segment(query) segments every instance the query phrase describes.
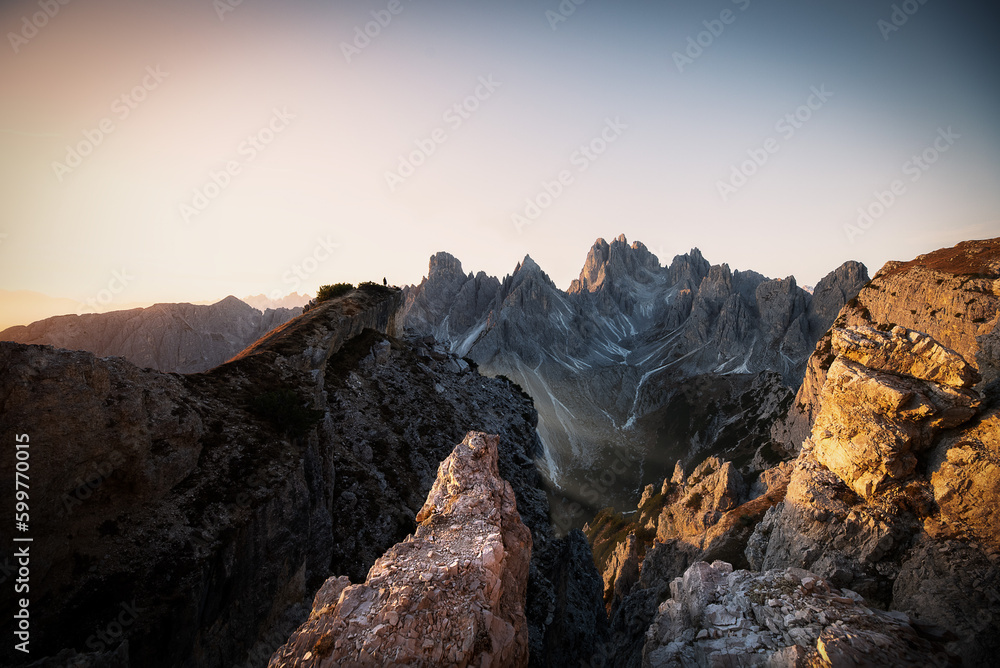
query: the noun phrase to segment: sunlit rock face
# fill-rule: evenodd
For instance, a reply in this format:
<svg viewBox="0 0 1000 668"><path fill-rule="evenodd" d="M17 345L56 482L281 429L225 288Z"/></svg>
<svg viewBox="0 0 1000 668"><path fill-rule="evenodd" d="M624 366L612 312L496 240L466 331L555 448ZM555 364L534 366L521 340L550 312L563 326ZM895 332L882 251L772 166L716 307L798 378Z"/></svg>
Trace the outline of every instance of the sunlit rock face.
<svg viewBox="0 0 1000 668"><path fill-rule="evenodd" d="M692 466L713 453L731 459L743 472L758 472L777 462L779 456L770 446L771 424L787 410L816 340L825 332L842 306L855 295L868 278L865 266L849 261L821 281L812 295L798 287L794 278L769 279L753 271L734 271L726 265L711 265L696 248L664 265L640 242L629 243L623 235L609 242L599 238L589 252L579 277L565 292L559 289L532 258L526 257L503 281L464 273L456 258L441 252L431 259L428 275L420 285L408 288L405 327L418 334L436 336L458 354L472 359L487 373L509 376L533 398L539 414L539 433L545 446L544 472L562 496L591 508L633 505L635 492L669 474L678 459ZM582 524L584 512L566 520L569 526Z"/></svg>
<svg viewBox="0 0 1000 668"><path fill-rule="evenodd" d="M746 555L752 567L763 570L789 567L806 568L838 587L849 587L878 604L903 611L921 623L947 628L948 650L969 665L987 665L1000 647L996 634L986 630L982 620L996 620L999 609L993 592L1000 583L997 496L1000 474L997 468L997 397L977 390L984 387L980 373L966 358L928 334L896 326L882 330L864 326L851 326L831 330L833 361L828 365L811 437L802 443L784 501L769 510L748 543ZM990 364L980 356L981 368Z"/></svg>
<svg viewBox="0 0 1000 668"><path fill-rule="evenodd" d="M528 646L525 604L532 539L517 510L512 487L498 475L498 437L471 432L442 463L426 502L417 515L417 533L391 548L375 562L363 584L351 585L346 577L330 578L317 594L310 618L269 661L270 668L323 666L528 666Z"/></svg>
<svg viewBox="0 0 1000 668"><path fill-rule="evenodd" d="M975 389L988 393L995 391L1000 377L1000 238L966 242L917 257L912 262L888 262L836 317L835 327L864 326L887 331L896 325L931 336L938 344L959 354L981 376ZM809 360L802 383L786 417L774 425L773 438L789 451L796 451L810 434L820 408L820 398L827 373L836 356L832 349L832 336L828 334L818 340L815 353Z"/></svg>

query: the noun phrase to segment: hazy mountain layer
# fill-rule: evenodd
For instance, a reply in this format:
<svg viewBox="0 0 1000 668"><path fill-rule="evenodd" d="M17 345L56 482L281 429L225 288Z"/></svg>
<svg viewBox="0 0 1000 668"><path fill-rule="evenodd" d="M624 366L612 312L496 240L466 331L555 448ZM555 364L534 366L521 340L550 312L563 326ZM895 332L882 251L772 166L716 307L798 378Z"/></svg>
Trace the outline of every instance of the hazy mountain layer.
<svg viewBox="0 0 1000 668"><path fill-rule="evenodd" d="M100 357L120 356L139 366L167 372L190 373L208 370L230 359L248 345L269 331L301 313L301 308L286 308L259 310L231 296L211 305L175 304L158 304L149 307L95 314L54 316L25 326L15 326L0 332L0 340L29 344L50 345L64 349L89 351Z"/></svg>

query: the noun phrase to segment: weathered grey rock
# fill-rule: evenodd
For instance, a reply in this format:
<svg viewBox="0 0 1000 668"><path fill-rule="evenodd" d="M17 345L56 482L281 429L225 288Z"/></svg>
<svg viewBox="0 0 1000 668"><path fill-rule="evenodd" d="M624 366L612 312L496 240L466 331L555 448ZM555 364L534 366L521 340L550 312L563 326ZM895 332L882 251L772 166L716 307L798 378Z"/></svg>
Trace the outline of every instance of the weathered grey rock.
<svg viewBox="0 0 1000 668"><path fill-rule="evenodd" d="M1000 647L1000 636L996 632L1000 619L1000 571L997 567L998 555L993 551L988 557L983 551L963 542L935 540L926 535L921 535L903 563L893 585L892 608L907 612L915 621L947 630L940 636L951 652L961 657L964 667L994 666Z"/></svg>
<svg viewBox="0 0 1000 668"><path fill-rule="evenodd" d="M800 569L773 570L762 573L733 570L731 565L718 561L713 563L697 562L670 584L671 598L660 605L658 615L646 634L642 665L650 668L662 666L884 666L947 665L951 658L941 644L922 637L920 630L904 613L886 613L866 605L862 598L850 591L841 591L815 575Z"/></svg>

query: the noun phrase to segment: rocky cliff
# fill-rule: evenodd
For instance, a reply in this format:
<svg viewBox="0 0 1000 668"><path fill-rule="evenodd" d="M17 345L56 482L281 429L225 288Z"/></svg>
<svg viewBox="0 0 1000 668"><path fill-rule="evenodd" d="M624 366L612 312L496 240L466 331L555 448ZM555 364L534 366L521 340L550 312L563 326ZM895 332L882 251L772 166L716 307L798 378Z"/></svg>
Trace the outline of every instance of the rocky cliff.
<svg viewBox="0 0 1000 668"><path fill-rule="evenodd" d="M980 372L982 379L977 390L995 393L1000 373L1000 333L997 326L1000 315L1000 239L966 242L921 256L909 262L888 262L837 316L835 327L866 326L878 329L890 329L896 325L924 333L959 354ZM774 438L790 452L795 453L810 433L820 405L820 398L827 372L834 359L831 336L825 335L817 342L815 353L810 357L802 383L787 416L776 424L773 431Z"/></svg>
<svg viewBox="0 0 1000 668"><path fill-rule="evenodd" d="M889 332L854 325L831 333L833 360L826 371L816 422L795 463L785 500L768 511L749 542L746 557L755 568L767 569L791 566L807 568L838 586L849 586L881 606L901 610L921 622L942 626L955 635L948 647L968 665L988 665L1000 646L992 627L1000 617L998 516L995 503L1000 480L992 463L998 454L996 399L982 400L980 373L959 354L928 335L895 325ZM981 367L996 363L980 356Z"/></svg>
<svg viewBox="0 0 1000 668"><path fill-rule="evenodd" d="M830 325L837 312L868 280L864 266L850 261L821 281L813 296L798 287L793 277L779 280L708 263L696 248L664 267L644 245L621 237L609 243L600 238L590 250L580 275L565 293L527 256L504 281L463 273L460 262L443 252L432 257L427 278L418 286L407 289L406 327L416 333L435 336L457 354L471 358L487 373L507 375L533 397L540 414L539 432L545 447L546 474L566 497L595 510L610 503L624 507L642 485L663 478L679 458L694 463L709 455L725 453L745 470L760 470L777 460L768 446L773 421L787 410L815 341ZM618 471L613 485L597 485L593 480L608 468Z"/></svg>
<svg viewBox="0 0 1000 668"><path fill-rule="evenodd" d="M513 489L498 473L498 437L471 432L440 465L432 490L416 518L419 523L415 534L397 544L376 561L363 584L353 585L344 577L329 579L317 594L309 620L294 633L287 644L276 652L268 665L272 668L291 666L528 666L528 644L525 605L532 537L518 515Z"/></svg>
<svg viewBox="0 0 1000 668"><path fill-rule="evenodd" d="M193 373L208 370L226 361L269 331L301 313L301 308L256 309L231 296L211 305L173 304L159 304L149 307L95 314L57 316L38 321L26 326L15 326L0 332L0 340L29 344L48 345L63 349L88 351L99 357L120 356L140 367L146 367L166 372Z"/></svg>
<svg viewBox="0 0 1000 668"><path fill-rule="evenodd" d="M533 542L526 597L526 638L534 661L576 661L595 644L593 625L581 629L579 621L601 607L590 553L575 535L556 541L549 524L549 509L532 460L538 448L532 404L504 380L484 378L462 361L432 344L398 339L397 318L403 299L400 292L373 286L327 302L292 320L230 362L204 373L183 376L139 368L122 359L13 343L0 343L0 431L31 434L32 534L38 554L32 561L32 660L49 655L47 666L262 666L308 613L307 602L331 574L361 582L380 555L414 531L416 516L432 486L438 466L470 428L498 435L499 472L511 484L521 519L531 530ZM13 460L4 457L0 475L13 480ZM4 665L19 661L8 644L4 649ZM13 620L12 601L4 598L3 619ZM13 504L9 488L3 502Z"/></svg>

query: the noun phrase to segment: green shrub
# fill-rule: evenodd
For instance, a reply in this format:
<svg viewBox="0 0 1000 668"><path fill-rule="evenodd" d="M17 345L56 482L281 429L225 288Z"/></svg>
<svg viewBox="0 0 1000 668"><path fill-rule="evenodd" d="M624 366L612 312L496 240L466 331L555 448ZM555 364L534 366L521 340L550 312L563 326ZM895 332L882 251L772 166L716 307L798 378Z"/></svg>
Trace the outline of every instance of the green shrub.
<svg viewBox="0 0 1000 668"><path fill-rule="evenodd" d="M354 289L352 285L348 283L339 283L331 285L323 285L318 289L315 301L318 303L342 296L348 293Z"/></svg>
<svg viewBox="0 0 1000 668"><path fill-rule="evenodd" d="M306 402L298 393L290 389L281 389L263 393L252 398L249 405L250 411L254 414L268 421L278 430L293 436L299 436L303 434L321 419L324 413L307 407Z"/></svg>

